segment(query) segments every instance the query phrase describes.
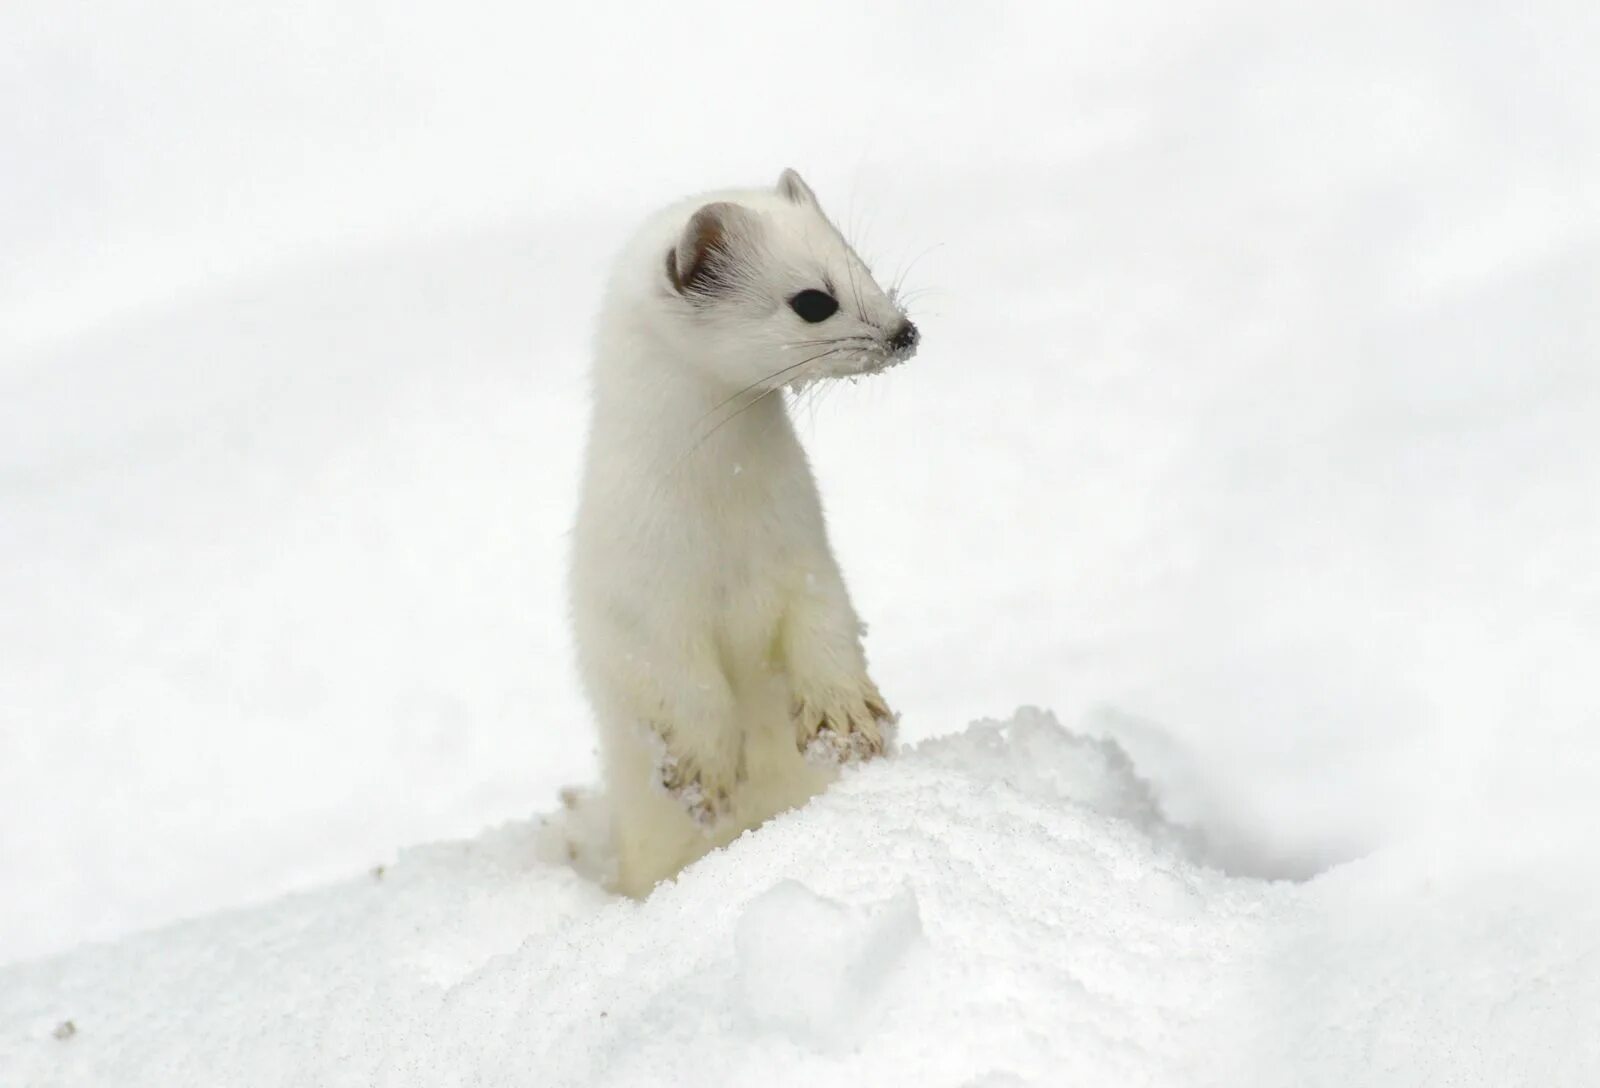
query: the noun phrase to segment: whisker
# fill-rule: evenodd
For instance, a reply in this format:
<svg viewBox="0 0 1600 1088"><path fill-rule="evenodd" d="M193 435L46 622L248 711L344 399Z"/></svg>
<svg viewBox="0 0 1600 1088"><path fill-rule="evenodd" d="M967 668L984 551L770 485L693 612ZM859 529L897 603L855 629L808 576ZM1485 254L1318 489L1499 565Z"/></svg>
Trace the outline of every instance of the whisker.
<svg viewBox="0 0 1600 1088"><path fill-rule="evenodd" d="M852 334L835 337L796 341L780 346L785 350L796 347L805 347L832 344L844 344L855 342L866 344L872 342L873 338L866 334Z"/></svg>
<svg viewBox="0 0 1600 1088"><path fill-rule="evenodd" d="M772 394L782 389L783 385L774 385L765 390L758 396L718 423L699 440L687 453L691 454L713 436L718 430L758 404Z"/></svg>
<svg viewBox="0 0 1600 1088"><path fill-rule="evenodd" d="M811 406L813 421L820 405L830 394L839 388L841 383L837 382L819 383L817 395L813 398Z"/></svg>
<svg viewBox="0 0 1600 1088"><path fill-rule="evenodd" d="M829 350L818 353L757 380L731 395L702 415L691 430L698 430L701 425L719 410L740 397L765 384L778 379L800 368L837 353L842 349L836 347ZM729 422L750 409L775 391L784 388L781 379L719 422L694 442L674 463L673 471L713 435Z"/></svg>
<svg viewBox="0 0 1600 1088"><path fill-rule="evenodd" d="M938 296L946 293L939 289L931 287L912 289L897 298L903 304L908 306L911 300L932 296Z"/></svg>
<svg viewBox="0 0 1600 1088"><path fill-rule="evenodd" d="M894 286L897 293L911 272L922 259L932 252L942 247L946 243L940 242L927 247L917 254L896 277Z"/></svg>
<svg viewBox="0 0 1600 1088"><path fill-rule="evenodd" d="M709 417L736 399L772 380L835 352L840 349L834 349L810 357L799 362L783 368L752 383L730 395L702 415L695 425L696 428Z"/></svg>
<svg viewBox="0 0 1600 1088"><path fill-rule="evenodd" d="M855 272L854 261L847 260L846 267L852 294L855 302L857 315L860 316L864 315L864 311Z"/></svg>
<svg viewBox="0 0 1600 1088"><path fill-rule="evenodd" d="M808 395L806 405L811 425L815 429L817 421L817 406L829 390L836 387L836 382L819 381L807 390Z"/></svg>

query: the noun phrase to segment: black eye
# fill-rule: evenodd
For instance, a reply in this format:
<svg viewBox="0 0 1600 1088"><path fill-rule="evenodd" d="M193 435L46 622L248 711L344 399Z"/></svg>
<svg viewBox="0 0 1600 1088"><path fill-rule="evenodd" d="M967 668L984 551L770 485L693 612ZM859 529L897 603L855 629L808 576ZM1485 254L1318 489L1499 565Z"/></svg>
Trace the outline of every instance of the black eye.
<svg viewBox="0 0 1600 1088"><path fill-rule="evenodd" d="M840 308L837 300L823 291L812 289L805 289L789 299L789 304L796 314L809 323L819 323L831 317Z"/></svg>

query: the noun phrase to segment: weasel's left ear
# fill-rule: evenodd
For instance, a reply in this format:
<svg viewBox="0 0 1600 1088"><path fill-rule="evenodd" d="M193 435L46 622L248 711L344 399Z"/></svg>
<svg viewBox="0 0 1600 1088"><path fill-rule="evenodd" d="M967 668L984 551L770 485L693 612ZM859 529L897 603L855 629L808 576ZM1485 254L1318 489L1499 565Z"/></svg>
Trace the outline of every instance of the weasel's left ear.
<svg viewBox="0 0 1600 1088"><path fill-rule="evenodd" d="M795 169L789 168L783 171L777 184L777 191L792 203L818 206L817 198Z"/></svg>
<svg viewBox="0 0 1600 1088"><path fill-rule="evenodd" d="M710 296L726 290L736 282L738 265L749 260L758 229L756 218L742 206L727 202L715 202L703 206L694 213L675 247L666 255L666 273L674 288L681 294Z"/></svg>

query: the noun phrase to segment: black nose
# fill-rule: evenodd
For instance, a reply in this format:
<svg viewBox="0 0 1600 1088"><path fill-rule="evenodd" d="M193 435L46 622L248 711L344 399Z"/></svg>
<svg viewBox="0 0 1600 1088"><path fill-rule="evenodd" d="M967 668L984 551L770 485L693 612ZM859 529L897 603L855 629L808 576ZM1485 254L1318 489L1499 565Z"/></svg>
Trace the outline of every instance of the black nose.
<svg viewBox="0 0 1600 1088"><path fill-rule="evenodd" d="M891 349L896 352L905 352L915 348L919 341L920 335L916 326L908 320L902 322L888 342Z"/></svg>

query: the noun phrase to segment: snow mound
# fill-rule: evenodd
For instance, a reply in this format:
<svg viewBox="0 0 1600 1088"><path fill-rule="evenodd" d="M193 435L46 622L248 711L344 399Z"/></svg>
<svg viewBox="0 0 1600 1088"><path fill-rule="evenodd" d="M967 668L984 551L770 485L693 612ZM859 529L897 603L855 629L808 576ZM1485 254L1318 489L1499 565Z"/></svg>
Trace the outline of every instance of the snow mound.
<svg viewBox="0 0 1600 1088"><path fill-rule="evenodd" d="M592 830L597 806L576 795L555 816L490 832L473 841L417 848L359 881L0 971L0 1084L59 1085L703 1085L1410 1084L1453 1077L1455 1083L1584 1083L1600 1072L1596 1046L1581 1020L1600 1000L1594 970L1600 922L1592 900L1543 886L1538 895L1484 894L1530 874L1452 871L1436 850L1379 854L1299 884L1232 877L1194 862L1119 748L1070 733L1042 711L1022 711L1008 722L984 722L850 774L825 796L710 855L640 904L607 896L568 861Z"/></svg>
<svg viewBox="0 0 1600 1088"><path fill-rule="evenodd" d="M849 1045L878 1028L883 1005L881 994L902 972L922 932L914 893L909 889L882 904L853 906L820 897L796 881L785 881L752 900L736 923L734 935L742 1002L754 1023L788 1036L812 1041L820 1048Z"/></svg>

